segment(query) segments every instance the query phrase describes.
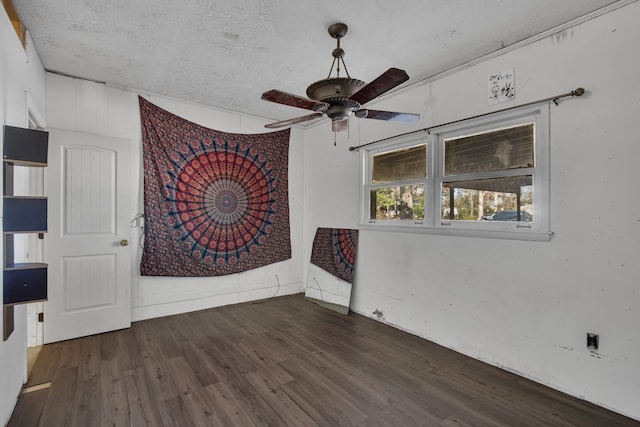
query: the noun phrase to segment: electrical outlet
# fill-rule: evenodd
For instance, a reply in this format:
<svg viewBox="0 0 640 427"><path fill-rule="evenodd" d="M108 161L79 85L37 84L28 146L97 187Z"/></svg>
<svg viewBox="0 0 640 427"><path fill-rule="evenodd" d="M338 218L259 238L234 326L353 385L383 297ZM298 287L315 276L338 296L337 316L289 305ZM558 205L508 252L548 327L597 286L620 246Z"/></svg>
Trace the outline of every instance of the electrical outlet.
<svg viewBox="0 0 640 427"><path fill-rule="evenodd" d="M591 351L597 351L599 347L599 335L594 333L587 333L587 349Z"/></svg>

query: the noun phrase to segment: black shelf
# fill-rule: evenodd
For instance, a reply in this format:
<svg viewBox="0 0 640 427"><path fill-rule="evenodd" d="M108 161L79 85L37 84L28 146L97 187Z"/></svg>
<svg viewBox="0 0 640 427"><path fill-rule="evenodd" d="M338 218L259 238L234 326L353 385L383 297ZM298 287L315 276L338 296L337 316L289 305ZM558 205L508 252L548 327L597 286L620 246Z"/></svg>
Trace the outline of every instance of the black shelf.
<svg viewBox="0 0 640 427"><path fill-rule="evenodd" d="M35 167L46 167L48 160L48 132L5 125L3 131L4 135L3 146L3 173L4 177L3 194L3 238L4 243L3 286L4 321L3 339L7 340L13 331L13 305L47 300L47 271L48 267L46 263L14 263L14 233L47 233L47 197L13 196L14 166Z"/></svg>
<svg viewBox="0 0 640 427"><path fill-rule="evenodd" d="M47 299L47 266L46 265L36 268L29 268L6 270L3 273L3 301L4 305L15 304L30 303L39 301L43 301Z"/></svg>
<svg viewBox="0 0 640 427"><path fill-rule="evenodd" d="M3 198L4 208L4 233L38 233L47 232L47 197L39 197L10 196L5 195Z"/></svg>
<svg viewBox="0 0 640 427"><path fill-rule="evenodd" d="M39 130L14 127L4 125L3 161L21 166L40 167L47 166L48 142L48 132Z"/></svg>

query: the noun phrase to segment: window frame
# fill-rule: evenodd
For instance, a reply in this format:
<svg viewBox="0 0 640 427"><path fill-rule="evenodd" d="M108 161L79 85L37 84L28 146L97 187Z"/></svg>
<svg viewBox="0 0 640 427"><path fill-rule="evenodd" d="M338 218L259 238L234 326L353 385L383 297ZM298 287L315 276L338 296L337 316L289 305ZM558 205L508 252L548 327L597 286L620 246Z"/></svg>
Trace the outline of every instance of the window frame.
<svg viewBox="0 0 640 427"><path fill-rule="evenodd" d="M424 203L426 216L427 196L427 186L430 181L429 173L433 167L429 162L430 157L429 150L430 144L424 135L418 138L414 136L403 138L397 138L392 144L383 146L378 149L373 149L369 151L366 161L366 166L369 176L364 179L369 182L366 189L367 193L362 195L367 201L362 205L364 210L361 216L370 224L374 224L377 220L373 220L369 218L370 206L370 191L373 189L399 186L404 185L423 185L425 197ZM419 146L426 145L426 163L427 171L425 179L410 179L399 181L392 181L376 184L371 183L371 175L373 168L373 159L376 155ZM423 224L424 220L404 219L393 219L393 223L398 225L409 226L416 224ZM389 222L387 220L378 220L383 221Z"/></svg>
<svg viewBox="0 0 640 427"><path fill-rule="evenodd" d="M549 205L550 201L550 158L549 154L550 138L549 115L550 104L546 103L504 111L460 121L448 125L431 128L429 134L423 132L407 134L385 140L360 150L361 183L359 228L369 230L464 236L539 241L549 241L553 234L550 230ZM519 176L532 174L534 197L534 222L449 220L441 219L442 199L442 182L479 178ZM521 168L492 172L485 172L444 176L444 143L446 139L456 138L519 126L534 122L534 166L529 168ZM369 219L370 191L374 188L414 184L424 184L424 220L399 220ZM426 154L427 174L425 180L396 181L382 185L371 183L372 163L374 155L419 145L426 142Z"/></svg>

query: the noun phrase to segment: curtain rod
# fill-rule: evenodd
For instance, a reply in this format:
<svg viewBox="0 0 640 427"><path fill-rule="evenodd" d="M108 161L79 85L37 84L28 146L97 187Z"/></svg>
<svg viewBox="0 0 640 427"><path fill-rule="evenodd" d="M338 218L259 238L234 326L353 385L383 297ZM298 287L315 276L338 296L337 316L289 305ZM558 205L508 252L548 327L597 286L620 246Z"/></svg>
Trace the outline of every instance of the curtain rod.
<svg viewBox="0 0 640 427"><path fill-rule="evenodd" d="M535 101L490 112L452 121L447 123L436 125L413 131L381 139L357 146L349 147L349 151L356 151L363 147L371 145L388 140L421 132L425 132L429 133L430 130L449 125L494 114L519 108L551 101L556 105L560 105L558 103L559 99L568 97L581 96L585 93L585 89L580 87L569 92Z"/></svg>

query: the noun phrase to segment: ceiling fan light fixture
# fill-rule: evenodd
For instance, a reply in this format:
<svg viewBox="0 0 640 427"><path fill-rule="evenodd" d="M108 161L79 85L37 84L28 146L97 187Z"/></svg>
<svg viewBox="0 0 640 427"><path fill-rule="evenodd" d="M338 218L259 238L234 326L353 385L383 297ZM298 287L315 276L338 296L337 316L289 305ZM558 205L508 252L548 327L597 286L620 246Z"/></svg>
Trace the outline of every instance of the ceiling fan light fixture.
<svg viewBox="0 0 640 427"><path fill-rule="evenodd" d="M332 105L326 112L327 117L328 117L332 120L340 121L348 119L349 116L352 110L348 106L342 105Z"/></svg>
<svg viewBox="0 0 640 427"><path fill-rule="evenodd" d="M337 133L348 129L348 118L344 118L340 119L332 119L331 121L332 127L332 131L334 134L334 146L336 145L335 134Z"/></svg>

